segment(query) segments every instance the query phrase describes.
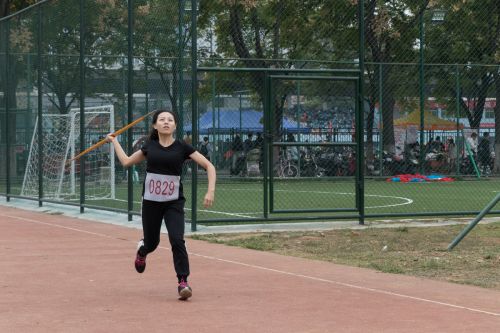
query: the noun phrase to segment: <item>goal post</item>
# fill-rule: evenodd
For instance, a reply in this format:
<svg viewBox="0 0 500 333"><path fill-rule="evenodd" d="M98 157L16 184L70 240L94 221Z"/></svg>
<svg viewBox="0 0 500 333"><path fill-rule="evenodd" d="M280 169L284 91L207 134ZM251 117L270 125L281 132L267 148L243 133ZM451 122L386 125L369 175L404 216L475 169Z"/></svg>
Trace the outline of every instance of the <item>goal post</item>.
<svg viewBox="0 0 500 333"><path fill-rule="evenodd" d="M85 172L85 179L86 199L112 199L116 198L115 179L115 165L114 150L112 145L105 145L87 155L83 166L80 160L68 162L77 154L77 150L80 145L80 108L73 108L66 114L41 114L43 143L42 152L39 151L39 139L36 127L32 137L21 193L22 196L38 196L38 173L41 168L43 183L43 197L58 200L68 200L77 199L79 195L78 189L80 185L78 181L81 172ZM84 142L85 147L92 145L92 143L101 139L108 133L114 132L114 110L112 104L103 106L89 107L84 108L85 133ZM42 165L38 166L40 153L42 157ZM38 116L35 122L38 127Z"/></svg>

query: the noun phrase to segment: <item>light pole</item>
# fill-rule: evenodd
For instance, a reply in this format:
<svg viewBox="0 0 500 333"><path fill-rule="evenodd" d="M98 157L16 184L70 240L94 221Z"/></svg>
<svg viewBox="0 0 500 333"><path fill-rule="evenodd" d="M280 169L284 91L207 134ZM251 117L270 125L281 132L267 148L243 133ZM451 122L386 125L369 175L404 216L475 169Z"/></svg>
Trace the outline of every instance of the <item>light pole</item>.
<svg viewBox="0 0 500 333"><path fill-rule="evenodd" d="M424 68L425 30L425 26L424 17L425 9L420 12L419 18L419 40L420 38L419 47L419 90L420 100L420 142L420 172L423 173L425 160L424 143L425 119L425 87ZM432 10L431 23L440 23L444 22L446 11L442 10Z"/></svg>

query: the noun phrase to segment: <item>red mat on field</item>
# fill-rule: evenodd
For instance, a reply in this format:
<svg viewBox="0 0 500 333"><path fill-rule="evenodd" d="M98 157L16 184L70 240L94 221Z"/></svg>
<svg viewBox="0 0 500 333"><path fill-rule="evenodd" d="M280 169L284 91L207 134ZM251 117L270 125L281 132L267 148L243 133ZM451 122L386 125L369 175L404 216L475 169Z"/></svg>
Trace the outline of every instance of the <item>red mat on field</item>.
<svg viewBox="0 0 500 333"><path fill-rule="evenodd" d="M430 175L410 174L401 174L387 179L388 182L400 182L404 183L413 182L450 182L454 181L454 179L443 175L435 174Z"/></svg>

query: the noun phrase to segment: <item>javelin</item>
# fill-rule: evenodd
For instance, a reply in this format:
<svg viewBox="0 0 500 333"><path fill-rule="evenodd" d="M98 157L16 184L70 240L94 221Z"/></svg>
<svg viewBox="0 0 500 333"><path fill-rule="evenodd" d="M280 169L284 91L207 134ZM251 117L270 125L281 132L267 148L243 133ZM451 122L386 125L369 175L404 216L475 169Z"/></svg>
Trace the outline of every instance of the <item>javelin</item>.
<svg viewBox="0 0 500 333"><path fill-rule="evenodd" d="M128 129L132 127L138 123L142 121L147 117L156 111L157 110L154 110L143 116L135 120L123 127L111 134L114 138L121 134ZM88 148L83 151L68 161L67 164L71 163L73 161L78 159L82 156L97 148L101 146L107 142L107 138L105 138Z"/></svg>

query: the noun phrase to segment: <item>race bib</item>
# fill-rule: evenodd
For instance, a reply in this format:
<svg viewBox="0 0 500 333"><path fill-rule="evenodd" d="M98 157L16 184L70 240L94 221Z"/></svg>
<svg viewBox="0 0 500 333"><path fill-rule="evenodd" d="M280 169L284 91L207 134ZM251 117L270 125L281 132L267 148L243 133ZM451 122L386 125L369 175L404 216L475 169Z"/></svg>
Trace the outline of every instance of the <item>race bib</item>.
<svg viewBox="0 0 500 333"><path fill-rule="evenodd" d="M152 201L160 202L164 202L176 200L180 197L179 196L180 176L165 175L163 174L147 173L145 183L144 199Z"/></svg>

